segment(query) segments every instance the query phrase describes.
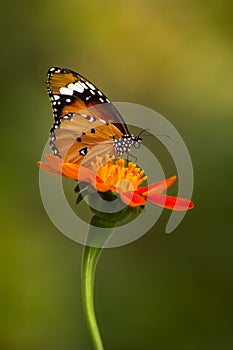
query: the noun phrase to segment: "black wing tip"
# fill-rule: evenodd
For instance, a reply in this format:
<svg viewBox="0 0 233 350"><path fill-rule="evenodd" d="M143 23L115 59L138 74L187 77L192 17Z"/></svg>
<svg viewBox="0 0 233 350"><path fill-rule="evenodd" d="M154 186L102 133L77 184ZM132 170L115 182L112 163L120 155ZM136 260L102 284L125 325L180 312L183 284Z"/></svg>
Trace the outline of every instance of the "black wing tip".
<svg viewBox="0 0 233 350"><path fill-rule="evenodd" d="M51 76L56 73L61 73L65 74L66 73L70 73L75 75L79 75L78 73L72 70L67 68L62 68L57 66L53 66L49 68L47 72L47 76Z"/></svg>
<svg viewBox="0 0 233 350"><path fill-rule="evenodd" d="M51 79L54 74L63 73L63 74L68 72L69 70L67 69L54 66L52 68L51 66L47 72L47 79L46 84L50 85L50 83Z"/></svg>
<svg viewBox="0 0 233 350"><path fill-rule="evenodd" d="M60 73L62 70L62 68L54 66L53 66L49 68L47 72L48 77L49 76L55 73Z"/></svg>
<svg viewBox="0 0 233 350"><path fill-rule="evenodd" d="M60 73L64 74L69 73L73 75L82 80L87 81L87 79L75 71L67 68L62 68L55 66L53 66L49 68L47 72L48 79L50 80L53 75L53 74Z"/></svg>

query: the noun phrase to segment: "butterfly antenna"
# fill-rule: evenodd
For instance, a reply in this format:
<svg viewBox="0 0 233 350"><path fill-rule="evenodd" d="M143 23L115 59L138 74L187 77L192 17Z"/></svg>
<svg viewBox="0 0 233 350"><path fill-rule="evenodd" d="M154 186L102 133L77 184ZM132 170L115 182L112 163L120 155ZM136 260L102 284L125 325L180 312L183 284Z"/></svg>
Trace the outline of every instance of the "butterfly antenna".
<svg viewBox="0 0 233 350"><path fill-rule="evenodd" d="M150 128L146 128L148 129L144 129L138 134L139 138L141 135L146 136L153 136L150 134L146 134L147 131L150 131ZM154 136L158 137L156 136L161 137L166 137L170 139L172 138L168 135L164 134L158 134Z"/></svg>
<svg viewBox="0 0 233 350"><path fill-rule="evenodd" d="M145 129L141 130L142 131L138 134L138 138L139 137L144 133L148 131L150 131L150 129L149 128ZM147 135L143 135L146 136L151 136L149 134Z"/></svg>
<svg viewBox="0 0 233 350"><path fill-rule="evenodd" d="M170 139L172 138L168 135L164 134L158 134L154 136L158 137L156 136L162 137L166 137Z"/></svg>

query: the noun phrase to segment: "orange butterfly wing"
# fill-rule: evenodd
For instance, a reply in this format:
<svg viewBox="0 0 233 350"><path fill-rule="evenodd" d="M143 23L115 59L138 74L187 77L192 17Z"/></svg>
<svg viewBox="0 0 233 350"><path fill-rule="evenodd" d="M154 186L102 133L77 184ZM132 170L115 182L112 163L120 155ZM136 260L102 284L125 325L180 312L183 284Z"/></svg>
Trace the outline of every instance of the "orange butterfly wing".
<svg viewBox="0 0 233 350"><path fill-rule="evenodd" d="M55 122L51 130L50 145L55 155L59 156L68 162L81 163L87 167L96 156L112 155L116 155L116 145L114 141L121 139L123 135L130 135L127 127L121 115L100 90L85 78L78 74L68 69L63 69L56 67L51 67L48 72L48 91L53 110Z"/></svg>
<svg viewBox="0 0 233 350"><path fill-rule="evenodd" d="M54 154L59 156L68 162L77 163L82 163L82 165L88 166L95 156L102 156L109 154L110 156L115 154L115 149L113 146L113 140L116 139L121 138L121 131L114 125L104 121L104 120L89 116L76 113L70 113L61 117L55 122L53 127L51 130L50 144Z"/></svg>
<svg viewBox="0 0 233 350"><path fill-rule="evenodd" d="M88 107L88 115L91 115L98 119L102 119L109 123L114 125L125 135L131 135L121 115L113 105L99 89L86 79L72 70L55 67L51 67L47 73L48 79L47 83L48 85L48 92L52 105L55 119L69 113L79 113Z"/></svg>

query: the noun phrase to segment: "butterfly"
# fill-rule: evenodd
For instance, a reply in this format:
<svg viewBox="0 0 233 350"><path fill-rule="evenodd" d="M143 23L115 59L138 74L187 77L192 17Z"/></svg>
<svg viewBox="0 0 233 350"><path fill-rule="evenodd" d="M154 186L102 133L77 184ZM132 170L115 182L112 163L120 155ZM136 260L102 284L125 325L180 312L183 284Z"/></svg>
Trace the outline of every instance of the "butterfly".
<svg viewBox="0 0 233 350"><path fill-rule="evenodd" d="M53 67L48 70L47 76L48 92L52 106L54 118L54 123L50 131L50 145L54 154L68 162L89 166L96 156L104 157L107 153L109 156L122 157L125 153L128 157L132 146L140 145L142 138L138 136L131 135L123 118L115 107L99 89L84 77L70 69Z"/></svg>

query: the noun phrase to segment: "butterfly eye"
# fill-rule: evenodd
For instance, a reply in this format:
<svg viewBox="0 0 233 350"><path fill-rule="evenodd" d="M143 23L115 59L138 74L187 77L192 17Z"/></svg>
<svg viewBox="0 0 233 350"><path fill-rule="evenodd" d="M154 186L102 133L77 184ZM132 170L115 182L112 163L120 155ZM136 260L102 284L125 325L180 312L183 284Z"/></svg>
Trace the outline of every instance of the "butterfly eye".
<svg viewBox="0 0 233 350"><path fill-rule="evenodd" d="M135 138L135 140L134 146L137 150L138 149L141 147L141 143L142 139L139 137Z"/></svg>

